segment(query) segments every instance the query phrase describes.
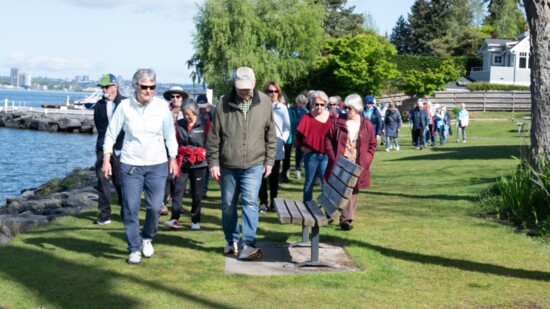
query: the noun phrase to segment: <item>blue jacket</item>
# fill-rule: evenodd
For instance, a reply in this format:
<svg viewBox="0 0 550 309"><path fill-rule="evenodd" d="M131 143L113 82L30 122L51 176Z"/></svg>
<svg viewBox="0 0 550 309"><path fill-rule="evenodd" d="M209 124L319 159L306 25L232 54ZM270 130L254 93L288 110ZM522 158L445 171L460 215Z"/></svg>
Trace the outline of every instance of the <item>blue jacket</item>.
<svg viewBox="0 0 550 309"><path fill-rule="evenodd" d="M412 111L410 115L410 120L413 125L412 129L424 129L429 123L428 115L427 114L426 110L417 108L413 110Z"/></svg>
<svg viewBox="0 0 550 309"><path fill-rule="evenodd" d="M366 116L368 115L367 110L363 111L363 116L368 119L369 119L372 124L373 129L375 136L379 136L381 135L381 131L383 127L382 118L378 108L374 107L372 113L370 117Z"/></svg>

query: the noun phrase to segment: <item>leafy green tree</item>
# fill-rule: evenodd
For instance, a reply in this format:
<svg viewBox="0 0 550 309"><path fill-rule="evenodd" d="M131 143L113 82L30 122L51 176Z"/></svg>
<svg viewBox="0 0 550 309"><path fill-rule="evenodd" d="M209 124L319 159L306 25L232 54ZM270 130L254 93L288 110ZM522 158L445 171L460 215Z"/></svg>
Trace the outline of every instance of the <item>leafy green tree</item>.
<svg viewBox="0 0 550 309"><path fill-rule="evenodd" d="M398 20L395 26L392 30L389 40L394 45L396 49L398 54L408 54L411 52L410 41L410 36L409 27L408 23L402 15L398 19Z"/></svg>
<svg viewBox="0 0 550 309"><path fill-rule="evenodd" d="M313 2L323 5L326 9L327 17L324 24L325 31L329 36L337 38L347 35L356 35L364 32L362 27L365 21L365 20L362 14L354 13L355 6L352 6L346 9L347 0L316 0Z"/></svg>
<svg viewBox="0 0 550 309"><path fill-rule="evenodd" d="M399 88L403 89L404 93L410 96L425 97L423 96L433 95L435 91L443 90L448 82L454 81L463 76L464 76L465 72L464 68L456 65L450 60L444 60L438 69L428 69L423 71L415 70L410 70L403 73L398 80Z"/></svg>
<svg viewBox="0 0 550 309"><path fill-rule="evenodd" d="M392 58L396 55L395 47L384 38L372 33L353 36L346 36L339 38L332 38L328 39L323 50L323 55L318 62L318 74L324 78L318 80L316 84L312 84L312 88L317 89L322 89L329 93L338 93L342 95L353 93L359 93L363 94L370 93L377 96L383 88L386 81L397 76L397 72L396 65L392 62Z"/></svg>
<svg viewBox="0 0 550 309"><path fill-rule="evenodd" d="M323 44L325 8L311 0L207 0L198 8L198 12L194 19L196 30L194 37L195 54L188 62L188 66L195 68L191 76L194 82L207 83L218 95L228 90L231 86L231 76L236 68L242 66L251 66L256 74L257 81L259 85L268 80L276 80L283 85L307 74L314 62L315 58L319 56Z"/></svg>
<svg viewBox="0 0 550 309"><path fill-rule="evenodd" d="M493 37L498 38L508 38L515 39L520 34L528 30L525 16L520 9L520 0L485 0L488 4L488 10L489 14L485 20L485 24L491 25L494 29Z"/></svg>

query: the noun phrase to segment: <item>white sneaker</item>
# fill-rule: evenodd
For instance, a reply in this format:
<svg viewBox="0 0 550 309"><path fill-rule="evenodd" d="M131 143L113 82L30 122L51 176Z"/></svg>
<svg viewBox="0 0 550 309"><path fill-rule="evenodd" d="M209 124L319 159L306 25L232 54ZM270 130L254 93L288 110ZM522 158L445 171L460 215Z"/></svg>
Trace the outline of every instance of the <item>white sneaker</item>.
<svg viewBox="0 0 550 309"><path fill-rule="evenodd" d="M237 255L239 251L237 242L227 242L224 248L224 254L232 254Z"/></svg>
<svg viewBox="0 0 550 309"><path fill-rule="evenodd" d="M163 224L167 227L173 229L179 229L180 227L178 220L174 219L170 219L172 220L163 221L165 222Z"/></svg>
<svg viewBox="0 0 550 309"><path fill-rule="evenodd" d="M385 149L386 152L390 152L390 149L388 148Z"/></svg>
<svg viewBox="0 0 550 309"><path fill-rule="evenodd" d="M267 205L262 203L259 208L259 212L262 213L266 213L267 211Z"/></svg>
<svg viewBox="0 0 550 309"><path fill-rule="evenodd" d="M136 251L131 253L128 260L128 264L140 264L141 262L141 253L138 251Z"/></svg>
<svg viewBox="0 0 550 309"><path fill-rule="evenodd" d="M142 244L142 252L144 257L149 258L154 255L154 250L151 239L143 239Z"/></svg>
<svg viewBox="0 0 550 309"><path fill-rule="evenodd" d="M301 171L295 171L296 179L299 179L297 180L301 179Z"/></svg>
<svg viewBox="0 0 550 309"><path fill-rule="evenodd" d="M400 147L398 146L396 147L395 148L396 151L400 151Z"/></svg>
<svg viewBox="0 0 550 309"><path fill-rule="evenodd" d="M466 140L461 141L464 143L466 143Z"/></svg>
<svg viewBox="0 0 550 309"><path fill-rule="evenodd" d="M200 223L192 223L191 228L193 230L200 230L201 226L200 228Z"/></svg>

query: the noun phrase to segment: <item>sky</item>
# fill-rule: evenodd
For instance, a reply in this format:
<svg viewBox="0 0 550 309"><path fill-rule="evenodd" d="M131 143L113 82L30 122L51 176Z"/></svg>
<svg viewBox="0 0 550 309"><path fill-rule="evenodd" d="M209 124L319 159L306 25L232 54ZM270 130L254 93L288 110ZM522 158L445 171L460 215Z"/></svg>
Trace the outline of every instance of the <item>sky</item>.
<svg viewBox="0 0 550 309"><path fill-rule="evenodd" d="M34 77L45 77L71 79L78 75L88 75L91 80L97 80L103 73L111 73L129 80L138 68L153 68L157 74L157 80L162 83L172 83L187 84L192 82L186 63L194 53L192 39L194 28L193 18L197 11L197 3L202 4L203 0L10 0L4 2L0 11L0 19L3 25L0 35L0 76L9 76L11 67L16 67ZM386 1L374 0L348 0L347 6L355 5L355 13L370 13L373 17L380 34L390 33L400 15L407 16L415 0L391 0L391 7Z"/></svg>

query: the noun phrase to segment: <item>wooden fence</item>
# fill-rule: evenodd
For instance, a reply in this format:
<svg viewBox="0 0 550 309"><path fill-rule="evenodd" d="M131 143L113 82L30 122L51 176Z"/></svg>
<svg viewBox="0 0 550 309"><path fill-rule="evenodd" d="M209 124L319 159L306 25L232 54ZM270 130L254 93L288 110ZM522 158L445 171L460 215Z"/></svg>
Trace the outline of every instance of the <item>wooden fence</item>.
<svg viewBox="0 0 550 309"><path fill-rule="evenodd" d="M442 91L434 93L436 94L432 97L425 98L435 104L445 105L449 109L459 106L462 102L466 104L466 108L471 111L496 111L519 112L527 112L531 111L531 93L528 91ZM377 102L386 103L392 100L399 103L400 109L407 109L419 99L415 97L411 98L403 94L381 96L376 98Z"/></svg>

